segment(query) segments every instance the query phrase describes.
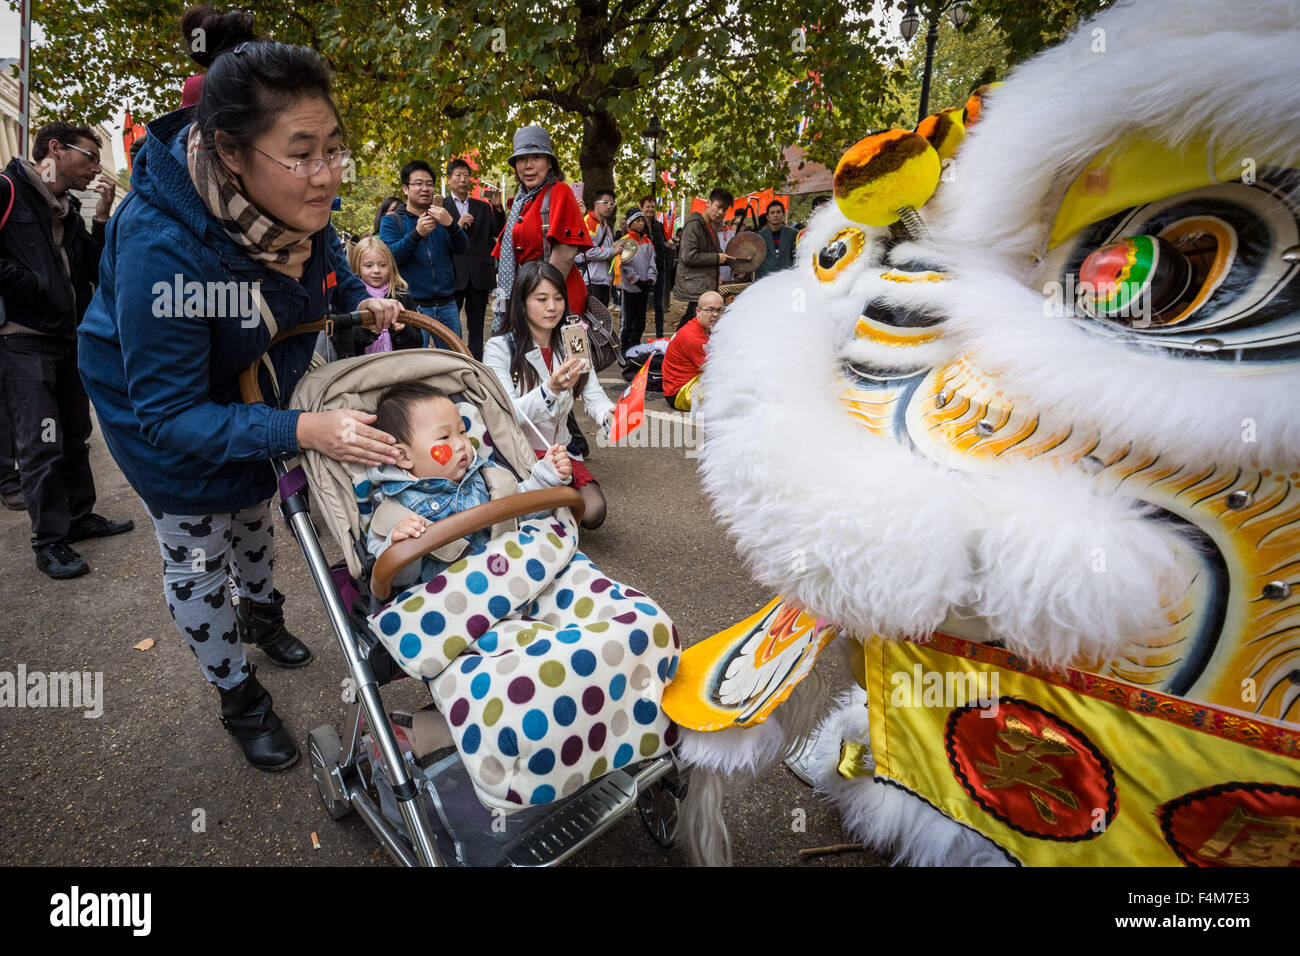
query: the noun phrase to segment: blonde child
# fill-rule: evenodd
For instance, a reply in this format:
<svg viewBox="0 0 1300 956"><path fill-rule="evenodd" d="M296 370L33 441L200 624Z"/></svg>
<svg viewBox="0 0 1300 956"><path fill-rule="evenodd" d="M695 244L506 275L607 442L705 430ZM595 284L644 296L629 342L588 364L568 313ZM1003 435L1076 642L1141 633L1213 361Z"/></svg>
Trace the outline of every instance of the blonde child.
<svg viewBox="0 0 1300 956"><path fill-rule="evenodd" d="M348 262L351 270L362 282L371 298L396 298L407 309L415 308L406 294L407 283L402 279L391 251L377 236L367 236L352 244L348 251ZM377 334L361 327L335 334L334 341L340 358L363 354L377 339ZM424 344L419 330L408 326L389 331L393 349L419 348Z"/></svg>

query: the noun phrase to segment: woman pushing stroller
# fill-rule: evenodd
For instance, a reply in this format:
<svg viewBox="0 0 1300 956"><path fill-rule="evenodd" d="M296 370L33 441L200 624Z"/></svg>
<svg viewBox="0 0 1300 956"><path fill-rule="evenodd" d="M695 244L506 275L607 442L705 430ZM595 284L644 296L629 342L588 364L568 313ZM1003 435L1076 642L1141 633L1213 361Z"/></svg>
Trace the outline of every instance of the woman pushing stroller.
<svg viewBox="0 0 1300 956"><path fill-rule="evenodd" d="M295 763L299 753L241 645L255 642L276 666L297 667L308 663L312 652L284 627L281 596L272 582L274 546L269 505L277 485L268 459L314 449L337 460L377 465L395 463L391 436L370 426L374 416L345 410L314 413L240 402L238 375L265 352L272 337L335 310L328 305L370 312L381 330L395 323L401 306L391 299L371 298L347 264L328 216L348 156L325 62L311 49L251 39L235 15L198 8L187 13L182 30L205 29L212 58L197 108L179 110L152 123L133 176L133 189L108 226L99 288L79 330L79 368L113 457L150 512L163 557L164 595L176 625L220 695L222 721L254 767L281 770ZM262 392L288 397L309 366L315 335L290 337L269 351ZM212 290L233 288L255 305L232 316L214 305ZM172 287L207 290L201 308L172 298ZM230 575L239 601L238 618L226 582Z"/></svg>

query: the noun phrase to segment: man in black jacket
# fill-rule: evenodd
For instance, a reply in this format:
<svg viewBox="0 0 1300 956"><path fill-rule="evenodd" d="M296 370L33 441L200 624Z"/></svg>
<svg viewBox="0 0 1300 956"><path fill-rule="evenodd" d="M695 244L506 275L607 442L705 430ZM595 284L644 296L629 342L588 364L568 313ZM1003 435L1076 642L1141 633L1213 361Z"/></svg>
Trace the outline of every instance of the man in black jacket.
<svg viewBox="0 0 1300 956"><path fill-rule="evenodd" d="M93 186L99 194L93 230L88 234L80 214L80 204L69 190L89 188L100 170L99 141L90 128L59 122L38 129L32 152L35 164L13 158L0 182L0 211L12 204L11 212L0 233L0 294L4 297L6 321L0 328L0 377L13 431L23 495L29 512L37 567L56 580L87 574L89 566L69 545L80 540L123 533L134 526L132 521L109 521L93 513L95 491L87 443L92 429L88 399L77 369L76 328L92 297L116 184L104 176Z"/></svg>
<svg viewBox="0 0 1300 956"><path fill-rule="evenodd" d="M483 200L470 197L471 169L465 160L458 158L450 161L446 170L450 194L445 198L444 205L467 235L469 245L466 254L453 255L455 274L455 295L458 308L464 308L464 327L467 331L467 342L474 357L481 361L484 341L484 319L489 295L496 285L496 260L491 254L506 219L504 209L499 212Z"/></svg>

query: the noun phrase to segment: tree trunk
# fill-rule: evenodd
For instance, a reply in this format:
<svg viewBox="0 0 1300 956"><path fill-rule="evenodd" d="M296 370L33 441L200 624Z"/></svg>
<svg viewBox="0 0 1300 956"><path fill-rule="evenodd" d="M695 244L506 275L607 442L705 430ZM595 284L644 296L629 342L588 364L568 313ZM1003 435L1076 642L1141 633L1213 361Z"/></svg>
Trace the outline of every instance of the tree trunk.
<svg viewBox="0 0 1300 956"><path fill-rule="evenodd" d="M614 190L613 164L622 140L622 136L613 117L600 106L596 106L583 120L583 135L579 158L586 205L591 208L591 197L600 189Z"/></svg>

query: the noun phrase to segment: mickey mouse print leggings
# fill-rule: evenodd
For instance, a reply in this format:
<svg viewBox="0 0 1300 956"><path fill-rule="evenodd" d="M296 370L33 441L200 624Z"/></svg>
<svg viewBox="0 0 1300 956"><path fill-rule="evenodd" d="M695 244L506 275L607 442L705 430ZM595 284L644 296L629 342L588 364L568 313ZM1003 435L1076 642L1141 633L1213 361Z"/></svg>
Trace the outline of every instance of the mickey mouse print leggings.
<svg viewBox="0 0 1300 956"><path fill-rule="evenodd" d="M198 659L206 679L226 690L241 683L250 671L239 636L227 578L233 578L235 592L241 600L264 602L271 599L274 552L273 527L269 500L232 514L175 515L148 508L163 556L164 595L173 620Z"/></svg>

